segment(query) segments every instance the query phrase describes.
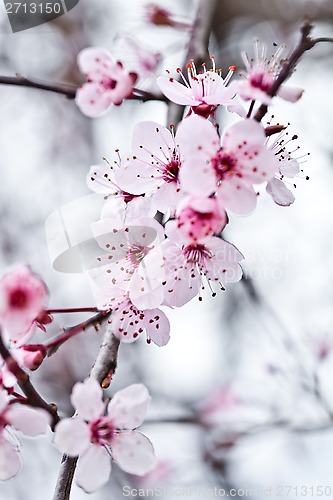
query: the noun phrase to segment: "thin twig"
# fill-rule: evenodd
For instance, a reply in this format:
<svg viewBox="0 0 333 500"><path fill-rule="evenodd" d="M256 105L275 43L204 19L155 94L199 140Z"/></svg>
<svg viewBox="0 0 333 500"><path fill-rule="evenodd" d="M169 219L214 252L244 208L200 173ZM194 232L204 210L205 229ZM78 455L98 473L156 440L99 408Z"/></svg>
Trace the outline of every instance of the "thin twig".
<svg viewBox="0 0 333 500"><path fill-rule="evenodd" d="M98 309L95 307L83 307L79 308L63 308L49 309L45 310L45 313L48 314L67 313L72 313L91 312L98 312Z"/></svg>
<svg viewBox="0 0 333 500"><path fill-rule="evenodd" d="M107 320L111 313L111 311L100 311L99 313L85 321L78 324L72 327L65 329L63 334L57 337L53 340L44 345L47 350L47 354L49 357L55 353L61 345L69 339L81 332L85 331L88 327L92 326L97 327Z"/></svg>
<svg viewBox="0 0 333 500"><path fill-rule="evenodd" d="M50 414L52 419L52 424L51 426L53 430L55 426L60 419L57 412L55 405L48 404L40 395L34 387L31 382L28 374L20 367L16 361L11 355L9 351L3 342L1 332L0 333L0 354L4 361L8 370L16 377L19 386L26 397L29 405L33 407L40 408L44 409Z"/></svg>
<svg viewBox="0 0 333 500"><path fill-rule="evenodd" d="M18 86L32 88L61 94L70 99L74 99L77 91L79 87L74 85L59 83L49 83L37 81L19 75L13 76L0 76L0 84ZM133 88L133 95L128 100L138 100L143 102L152 101L162 101L166 102L167 100L163 94L155 94L142 90Z"/></svg>

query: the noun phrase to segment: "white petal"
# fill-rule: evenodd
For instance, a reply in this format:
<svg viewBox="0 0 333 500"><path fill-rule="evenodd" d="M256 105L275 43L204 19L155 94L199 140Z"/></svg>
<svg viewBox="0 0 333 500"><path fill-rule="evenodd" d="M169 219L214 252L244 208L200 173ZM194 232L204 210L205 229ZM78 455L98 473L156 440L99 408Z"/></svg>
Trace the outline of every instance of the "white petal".
<svg viewBox="0 0 333 500"><path fill-rule="evenodd" d="M287 85L282 84L279 89L277 93L278 96L290 102L294 103L298 100L299 100L302 95L304 91L304 90L298 87L291 87Z"/></svg>
<svg viewBox="0 0 333 500"><path fill-rule="evenodd" d="M51 422L51 417L49 413L42 409L34 409L20 405L12 405L6 412L6 417L11 425L24 434L30 437L45 433L47 429Z"/></svg>
<svg viewBox="0 0 333 500"><path fill-rule="evenodd" d="M150 441L147 437L136 431L116 435L113 439L112 446L111 446L113 458L119 466L121 468L126 472L141 476L154 469L157 463L153 447Z"/></svg>
<svg viewBox="0 0 333 500"><path fill-rule="evenodd" d="M96 419L104 413L104 403L102 399L103 391L99 384L96 380L90 378L81 383L76 383L73 388L71 398L71 402L77 411L80 417L88 421Z"/></svg>
<svg viewBox="0 0 333 500"><path fill-rule="evenodd" d="M76 483L88 493L90 493L103 486L108 481L111 471L111 462L110 457L105 448L97 445L91 447L79 458L76 475Z"/></svg>
<svg viewBox="0 0 333 500"><path fill-rule="evenodd" d="M4 390L0 388L0 412L1 412L7 407L9 399L8 396L7 391Z"/></svg>
<svg viewBox="0 0 333 500"><path fill-rule="evenodd" d="M4 481L9 479L17 475L20 470L22 466L19 453L4 439L0 439L0 481Z"/></svg>
<svg viewBox="0 0 333 500"><path fill-rule="evenodd" d="M145 315L146 331L148 336L155 344L159 346L163 346L167 344L170 338L170 323L167 317L164 312L158 309L154 309L145 311Z"/></svg>
<svg viewBox="0 0 333 500"><path fill-rule="evenodd" d="M103 89L99 84L95 83L86 83L81 87L77 90L75 100L82 113L89 117L96 117L100 116L106 112L112 104L107 93Z"/></svg>
<svg viewBox="0 0 333 500"><path fill-rule="evenodd" d="M57 425L55 429L54 444L62 453L66 453L70 456L76 456L83 452L90 445L90 432L88 424L79 418L73 417L75 418L61 420Z"/></svg>
<svg viewBox="0 0 333 500"><path fill-rule="evenodd" d="M213 124L204 118L196 115L192 115L182 121L178 128L176 136L176 140L180 147L181 156L188 157L191 159L196 158L201 158L206 161L216 153L220 146L220 140L216 130Z"/></svg>
<svg viewBox="0 0 333 500"><path fill-rule="evenodd" d="M217 194L220 201L223 207L239 215L246 215L252 212L256 208L257 196L252 186L247 184L238 178L233 178L221 184L218 189Z"/></svg>
<svg viewBox="0 0 333 500"><path fill-rule="evenodd" d="M193 91L184 85L171 78L161 77L157 77L157 83L164 95L170 100L177 104L194 106L200 104L200 99L199 101L194 98Z"/></svg>
<svg viewBox="0 0 333 500"><path fill-rule="evenodd" d="M290 206L295 200L294 196L290 189L287 188L283 181L274 178L269 182L267 184L266 190L268 194L270 194L273 199L275 203L281 206Z"/></svg>
<svg viewBox="0 0 333 500"><path fill-rule="evenodd" d="M141 425L146 414L148 405L151 398L150 397L147 388L141 384L132 384L126 388L117 392L112 399L108 406L108 415L117 429L134 429Z"/></svg>

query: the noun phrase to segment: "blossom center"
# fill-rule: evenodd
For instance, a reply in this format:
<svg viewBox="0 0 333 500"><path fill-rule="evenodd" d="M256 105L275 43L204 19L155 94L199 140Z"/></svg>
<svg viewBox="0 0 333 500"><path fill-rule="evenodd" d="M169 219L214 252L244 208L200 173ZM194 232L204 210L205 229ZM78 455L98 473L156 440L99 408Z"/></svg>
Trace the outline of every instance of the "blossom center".
<svg viewBox="0 0 333 500"><path fill-rule="evenodd" d="M105 89L106 90L114 90L117 85L118 82L109 77L105 77L101 80L101 84Z"/></svg>
<svg viewBox="0 0 333 500"><path fill-rule="evenodd" d="M183 253L185 258L188 263L201 264L202 264L205 259L213 257L210 251L202 244L192 244L187 246L183 249Z"/></svg>
<svg viewBox="0 0 333 500"><path fill-rule="evenodd" d="M237 167L238 163L237 158L233 155L229 153L224 153L223 151L219 151L212 161L212 165L215 170L218 182L220 182L226 178L235 175L237 172Z"/></svg>
<svg viewBox="0 0 333 500"><path fill-rule="evenodd" d="M165 182L169 183L174 182L178 182L178 180L180 165L178 158L174 158L166 165L165 166L163 173L163 177L165 181Z"/></svg>
<svg viewBox="0 0 333 500"><path fill-rule="evenodd" d="M111 422L102 417L97 420L91 423L90 426L91 442L94 444L105 445L109 445L113 439L114 433L114 428Z"/></svg>
<svg viewBox="0 0 333 500"><path fill-rule="evenodd" d="M252 86L261 90L265 92L269 91L272 85L273 81L273 77L266 72L268 71L260 70L254 70L249 76L249 81Z"/></svg>
<svg viewBox="0 0 333 500"><path fill-rule="evenodd" d="M149 252L149 248L138 244L133 244L127 253L127 256L132 264L137 267L143 259L148 253Z"/></svg>
<svg viewBox="0 0 333 500"><path fill-rule="evenodd" d="M23 309L27 304L28 300L28 296L26 292L24 290L20 289L16 289L10 293L9 301L9 305L13 308L19 309Z"/></svg>

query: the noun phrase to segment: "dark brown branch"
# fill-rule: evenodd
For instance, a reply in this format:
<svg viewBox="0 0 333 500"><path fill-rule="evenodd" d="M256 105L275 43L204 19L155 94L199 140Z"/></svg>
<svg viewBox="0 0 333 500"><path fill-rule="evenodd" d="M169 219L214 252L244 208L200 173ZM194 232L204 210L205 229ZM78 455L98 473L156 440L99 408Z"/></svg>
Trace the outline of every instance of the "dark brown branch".
<svg viewBox="0 0 333 500"><path fill-rule="evenodd" d="M290 56L283 64L281 71L268 92L268 95L272 96L272 97L276 95L280 87L291 75L297 63L305 52L314 47L317 43L324 42L333 42L333 38L323 37L315 39L312 39L310 34L314 26L307 19L301 27L301 37L299 43ZM256 121L260 122L267 112L269 106L262 104L259 108L254 117Z"/></svg>
<svg viewBox="0 0 333 500"><path fill-rule="evenodd" d="M50 414L52 419L52 424L51 426L53 430L55 426L60 419L57 413L55 406L47 403L40 395L36 390L32 384L30 380L29 376L18 364L11 355L4 343L0 331L0 354L4 361L6 365L8 370L16 377L19 386L23 392L27 399L28 404L33 407L40 408L44 409Z"/></svg>
<svg viewBox="0 0 333 500"><path fill-rule="evenodd" d="M77 90L79 87L74 85L58 83L53 83L39 82L25 77L18 75L14 77L8 76L0 76L0 84L7 85L11 85L32 88L48 91L64 95L66 97L69 99L74 99L76 95ZM133 96L128 99L133 100L138 100L143 102L152 101L162 101L166 102L168 100L162 95L156 95L152 93L135 88Z"/></svg>

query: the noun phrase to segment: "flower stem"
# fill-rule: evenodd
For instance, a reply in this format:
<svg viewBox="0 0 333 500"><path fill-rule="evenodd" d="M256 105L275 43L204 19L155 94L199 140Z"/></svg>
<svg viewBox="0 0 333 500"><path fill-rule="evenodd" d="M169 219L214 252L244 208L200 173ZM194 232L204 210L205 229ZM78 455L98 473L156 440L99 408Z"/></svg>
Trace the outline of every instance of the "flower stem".
<svg viewBox="0 0 333 500"><path fill-rule="evenodd" d="M98 312L98 309L95 307L84 307L80 308L63 308L53 309L49 309L44 312L47 314L68 313L72 313L89 312Z"/></svg>

